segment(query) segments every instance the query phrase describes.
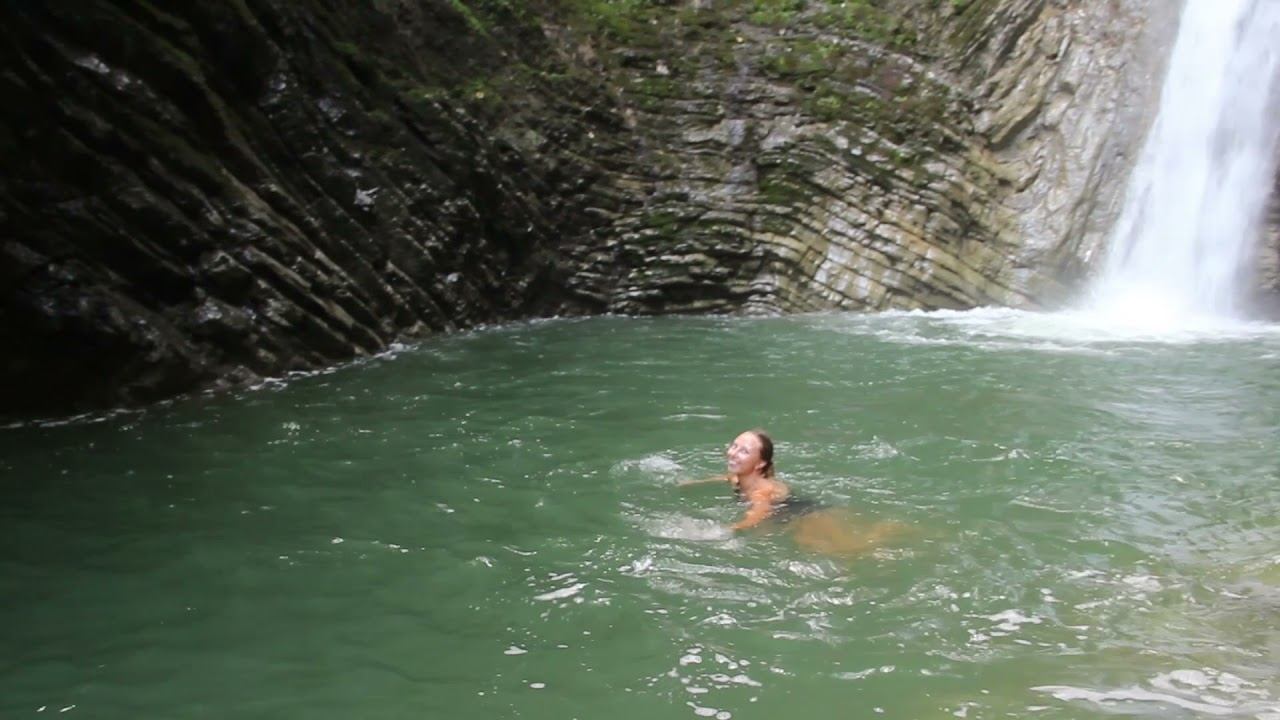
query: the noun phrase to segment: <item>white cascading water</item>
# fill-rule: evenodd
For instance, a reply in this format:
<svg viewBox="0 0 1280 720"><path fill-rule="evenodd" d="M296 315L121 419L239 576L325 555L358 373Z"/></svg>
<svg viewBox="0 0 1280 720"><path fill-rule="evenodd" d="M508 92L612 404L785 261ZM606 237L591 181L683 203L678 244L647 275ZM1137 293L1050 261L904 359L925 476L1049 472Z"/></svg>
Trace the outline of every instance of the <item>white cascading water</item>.
<svg viewBox="0 0 1280 720"><path fill-rule="evenodd" d="M1264 206L1273 183L1280 128L1278 73L1280 69L1280 0L1186 0L1156 119L1130 181L1122 214L1109 242L1110 255L1092 295L1089 309L1119 323L1154 328L1174 328L1238 315L1240 275L1258 237Z"/></svg>

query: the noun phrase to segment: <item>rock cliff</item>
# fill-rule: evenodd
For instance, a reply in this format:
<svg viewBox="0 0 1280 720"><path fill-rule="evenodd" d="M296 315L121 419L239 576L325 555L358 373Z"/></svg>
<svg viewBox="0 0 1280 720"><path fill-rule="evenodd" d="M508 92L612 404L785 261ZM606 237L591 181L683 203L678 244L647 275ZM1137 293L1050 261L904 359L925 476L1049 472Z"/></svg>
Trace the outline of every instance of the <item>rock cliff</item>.
<svg viewBox="0 0 1280 720"><path fill-rule="evenodd" d="M708 3L632 12L631 23L603 36L605 68L642 149L639 170L626 178L628 196L643 202L612 217L606 246L575 246L571 287L622 312L721 311L742 307L787 311L839 308L960 308L988 304L1036 307L1061 301L1084 273L1115 208L1109 205L1145 127L1160 73L1149 46L1168 37L1177 9L1147 0L1088 4L1047 1L824 3L760 0L742 7Z"/></svg>
<svg viewBox="0 0 1280 720"><path fill-rule="evenodd" d="M6 172L0 183L0 325L7 393L0 413L30 416L151 400L198 388L227 386L380 351L394 341L442 330L548 313L783 312L831 308L918 308L1051 305L1069 296L1095 257L1145 122L1173 9L1159 0L844 0L372 0L369 4L251 0L166 6L135 0L3 4L0 145Z"/></svg>
<svg viewBox="0 0 1280 720"><path fill-rule="evenodd" d="M602 171L595 160L621 133L617 114L591 110L605 98L598 79L585 83L563 71L536 23L509 13L484 28L462 6L448 2L302 3L265 1L164 5L142 2L4 3L2 88L7 95L0 132L6 174L0 185L0 335L4 340L5 412L30 414L150 400L197 387L231 384L376 352L400 337L562 309L557 253L565 240L589 238L592 223L583 199Z"/></svg>

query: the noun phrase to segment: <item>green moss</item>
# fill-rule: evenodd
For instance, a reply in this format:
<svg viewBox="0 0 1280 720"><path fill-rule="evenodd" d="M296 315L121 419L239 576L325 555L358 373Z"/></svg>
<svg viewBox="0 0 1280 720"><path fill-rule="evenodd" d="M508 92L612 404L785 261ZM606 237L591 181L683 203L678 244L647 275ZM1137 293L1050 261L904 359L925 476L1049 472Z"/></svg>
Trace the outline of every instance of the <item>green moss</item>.
<svg viewBox="0 0 1280 720"><path fill-rule="evenodd" d="M641 45L653 40L657 34L653 22L670 10L651 0L562 0L575 24L587 32L627 44Z"/></svg>
<svg viewBox="0 0 1280 720"><path fill-rule="evenodd" d="M784 174L780 172L767 175L760 180L759 191L759 197L767 204L791 207L802 204L811 199L811 195Z"/></svg>
<svg viewBox="0 0 1280 720"><path fill-rule="evenodd" d="M333 49L339 54L348 59L359 59L361 54L358 46L351 42L347 41L336 41L332 43Z"/></svg>
<svg viewBox="0 0 1280 720"><path fill-rule="evenodd" d="M670 232L685 224L685 217L679 213L671 210L659 210L648 213L644 217L644 223L649 228Z"/></svg>
<svg viewBox="0 0 1280 720"><path fill-rule="evenodd" d="M680 96L681 83L668 77L654 76L646 76L635 79L627 88L628 94L648 97L653 100L662 101L671 98Z"/></svg>
<svg viewBox="0 0 1280 720"><path fill-rule="evenodd" d="M498 113L505 104L507 93L502 92L497 83L497 78L476 77L453 89L453 96L459 103L478 111L492 115Z"/></svg>
<svg viewBox="0 0 1280 720"><path fill-rule="evenodd" d="M829 28L846 30L863 39L900 51L911 51L917 46L919 39L916 31L909 21L897 13L881 7L870 0L829 0L817 14L816 22Z"/></svg>
<svg viewBox="0 0 1280 720"><path fill-rule="evenodd" d="M444 88L434 87L408 82L400 83L397 88L402 99L411 106L416 106L435 103L446 98L448 94Z"/></svg>
<svg viewBox="0 0 1280 720"><path fill-rule="evenodd" d="M706 37L713 33L727 29L731 25L730 18L724 13L712 7L700 7L690 4L681 7L675 11L674 18L678 26L694 36Z"/></svg>
<svg viewBox="0 0 1280 720"><path fill-rule="evenodd" d="M818 85L804 103L805 110L812 115L827 122L846 121L854 121L874 127L880 126L892 112L880 98L872 94L828 81Z"/></svg>
<svg viewBox="0 0 1280 720"><path fill-rule="evenodd" d="M797 39L779 47L765 58L762 67L766 73L779 77L793 77L809 75L825 75L831 73L834 67L841 65L840 61L845 49L835 43L805 39Z"/></svg>
<svg viewBox="0 0 1280 720"><path fill-rule="evenodd" d="M844 104L841 98L834 95L825 95L815 99L813 111L815 115L826 120L831 121L839 119L844 109Z"/></svg>
<svg viewBox="0 0 1280 720"><path fill-rule="evenodd" d="M752 23L765 26L780 27L794 23L798 15L806 9L807 4L806 0L752 0L749 18Z"/></svg>
<svg viewBox="0 0 1280 720"><path fill-rule="evenodd" d="M471 29L481 35L488 37L489 32L486 26L474 12L461 0L449 0L451 5L464 19Z"/></svg>
<svg viewBox="0 0 1280 720"><path fill-rule="evenodd" d="M980 36L987 25L987 21L998 6L998 0L951 0L954 7L958 13L959 20L948 40L954 47L965 48L978 41Z"/></svg>

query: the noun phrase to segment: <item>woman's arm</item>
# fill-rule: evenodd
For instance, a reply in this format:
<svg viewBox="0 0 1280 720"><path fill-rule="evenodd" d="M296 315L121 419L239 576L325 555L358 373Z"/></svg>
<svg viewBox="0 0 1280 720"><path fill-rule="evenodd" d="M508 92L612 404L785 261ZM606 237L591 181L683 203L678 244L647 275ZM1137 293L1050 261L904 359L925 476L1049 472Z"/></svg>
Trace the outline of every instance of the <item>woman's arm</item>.
<svg viewBox="0 0 1280 720"><path fill-rule="evenodd" d="M748 529L757 525L769 517L780 503L788 497L789 491L785 485L779 483L770 489L755 493L747 498L749 505L746 512L740 521L730 526L732 530Z"/></svg>
<svg viewBox="0 0 1280 720"><path fill-rule="evenodd" d="M719 475L711 477L695 480L685 480L677 483L677 487L685 487L710 483L715 482L728 482L728 475Z"/></svg>
<svg viewBox="0 0 1280 720"><path fill-rule="evenodd" d="M765 520L773 512L773 507L772 503L767 501L753 501L740 521L730 526L731 530L741 530L753 527Z"/></svg>

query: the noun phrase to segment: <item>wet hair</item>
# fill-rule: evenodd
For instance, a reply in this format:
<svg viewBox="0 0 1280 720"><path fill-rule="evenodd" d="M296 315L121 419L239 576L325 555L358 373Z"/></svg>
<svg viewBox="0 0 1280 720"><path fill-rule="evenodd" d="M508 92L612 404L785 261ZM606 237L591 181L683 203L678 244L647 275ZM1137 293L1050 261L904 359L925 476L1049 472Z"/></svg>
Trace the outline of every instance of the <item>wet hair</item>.
<svg viewBox="0 0 1280 720"><path fill-rule="evenodd" d="M774 445L772 440L768 434L762 429L757 428L749 431L759 439L761 445L760 450L760 456L765 465L761 472L762 475L767 478L773 478L775 474L773 459L774 451Z"/></svg>

